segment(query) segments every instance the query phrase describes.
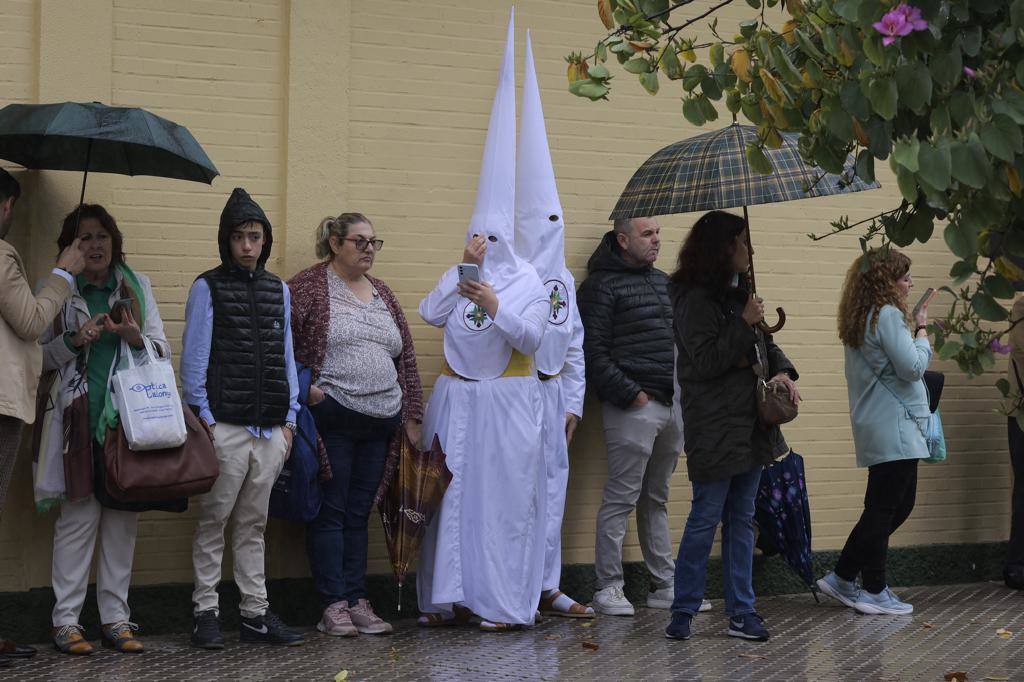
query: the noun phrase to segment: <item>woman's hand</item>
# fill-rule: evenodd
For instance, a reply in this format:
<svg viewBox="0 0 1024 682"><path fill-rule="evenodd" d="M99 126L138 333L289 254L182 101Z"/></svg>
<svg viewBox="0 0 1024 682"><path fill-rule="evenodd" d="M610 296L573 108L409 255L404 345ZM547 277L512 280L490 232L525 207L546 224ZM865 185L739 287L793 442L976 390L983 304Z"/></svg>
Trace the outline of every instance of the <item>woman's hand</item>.
<svg viewBox="0 0 1024 682"><path fill-rule="evenodd" d="M475 264L479 267L483 267L484 258L486 253L487 245L486 239L482 236L478 235L474 235L466 246L463 255L463 262L468 263Z"/></svg>
<svg viewBox="0 0 1024 682"><path fill-rule="evenodd" d="M420 421L412 419L405 421L404 428L406 436L412 445L418 448L421 447L422 433L422 425Z"/></svg>
<svg viewBox="0 0 1024 682"><path fill-rule="evenodd" d="M499 302L493 288L489 283L483 282L468 281L458 285L459 294L468 299L485 310L493 321L497 314Z"/></svg>
<svg viewBox="0 0 1024 682"><path fill-rule="evenodd" d="M780 372L770 381L781 383L786 386L791 400L794 404L798 404L802 399L797 388L795 383L786 372Z"/></svg>
<svg viewBox="0 0 1024 682"><path fill-rule="evenodd" d="M742 314L742 318L747 324L751 326L755 325L763 320L764 308L763 299L752 294L750 294Z"/></svg>
<svg viewBox="0 0 1024 682"><path fill-rule="evenodd" d="M572 439L579 421L579 417L568 411L565 416L565 423L566 443L567 447L571 446Z"/></svg>
<svg viewBox="0 0 1024 682"><path fill-rule="evenodd" d="M312 407L324 401L326 397L322 389L312 384L309 389L307 400L307 406Z"/></svg>
<svg viewBox="0 0 1024 682"><path fill-rule="evenodd" d="M915 324L919 327L923 326L927 326L928 322L928 304L926 301L921 307L917 313L915 317Z"/></svg>
<svg viewBox="0 0 1024 682"><path fill-rule="evenodd" d="M112 332L117 334L132 347L136 349L141 349L144 345L143 337L139 326L133 317L130 308L126 308L122 309L120 323L114 322L112 318L108 315L103 315L103 326L106 331Z"/></svg>
<svg viewBox="0 0 1024 682"><path fill-rule="evenodd" d="M77 348L81 348L90 343L98 339L104 329L103 322L106 315L100 314L89 320L74 334L70 338L71 344Z"/></svg>

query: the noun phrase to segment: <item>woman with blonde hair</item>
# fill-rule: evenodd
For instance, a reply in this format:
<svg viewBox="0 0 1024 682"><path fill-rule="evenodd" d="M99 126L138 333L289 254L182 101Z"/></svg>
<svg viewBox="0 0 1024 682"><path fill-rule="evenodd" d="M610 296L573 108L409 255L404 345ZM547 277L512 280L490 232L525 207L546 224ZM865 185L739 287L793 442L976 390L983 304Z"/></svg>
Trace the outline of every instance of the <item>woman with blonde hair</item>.
<svg viewBox="0 0 1024 682"><path fill-rule="evenodd" d="M418 445L423 414L422 392L410 328L396 296L384 282L368 274L383 244L369 219L358 212L324 218L316 232L316 255L323 260L293 277L288 283L292 297L292 324L296 360L313 370L309 396L299 396L309 406L328 456L331 478L323 484L323 501L318 517L311 522L306 535L314 586L325 610L317 629L335 637L390 633L393 627L377 616L368 601L364 583L368 546L368 519L373 503L379 500L397 467L398 449L402 435Z"/></svg>
<svg viewBox="0 0 1024 682"><path fill-rule="evenodd" d="M869 468L863 513L849 536L834 570L816 582L822 592L863 614L910 615L914 607L900 600L886 584L886 558L889 538L909 516L915 503L918 461L929 457L925 434L929 413L928 395L922 379L933 353L927 335L927 304L923 305L911 321L906 301L913 284L908 257L894 248L873 249L857 258L847 272L838 312L839 337L845 348L845 368L857 466ZM863 587L855 582L859 573Z"/></svg>

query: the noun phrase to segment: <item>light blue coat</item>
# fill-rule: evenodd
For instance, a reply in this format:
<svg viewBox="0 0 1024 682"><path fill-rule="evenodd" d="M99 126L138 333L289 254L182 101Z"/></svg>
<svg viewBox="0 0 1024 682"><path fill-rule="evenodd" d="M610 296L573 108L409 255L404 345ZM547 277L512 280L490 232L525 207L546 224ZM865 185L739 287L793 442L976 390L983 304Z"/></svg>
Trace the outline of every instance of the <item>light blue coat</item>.
<svg viewBox="0 0 1024 682"><path fill-rule="evenodd" d="M869 323L862 346L858 348L845 347L845 369L852 427L858 467L866 467L889 461L930 457L922 429L926 429L929 414L927 390L922 380L933 351L927 338L914 339L901 311L894 306L884 305L880 311L876 328L872 330Z"/></svg>

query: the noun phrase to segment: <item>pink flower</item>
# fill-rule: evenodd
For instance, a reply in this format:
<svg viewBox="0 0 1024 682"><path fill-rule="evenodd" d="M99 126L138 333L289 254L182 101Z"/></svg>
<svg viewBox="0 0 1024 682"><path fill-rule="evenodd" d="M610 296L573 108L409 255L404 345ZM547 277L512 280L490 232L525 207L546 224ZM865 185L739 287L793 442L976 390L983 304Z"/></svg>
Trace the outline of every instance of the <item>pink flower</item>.
<svg viewBox="0 0 1024 682"><path fill-rule="evenodd" d="M976 78L976 72L972 69L964 65L963 70L964 75L972 79Z"/></svg>
<svg viewBox="0 0 1024 682"><path fill-rule="evenodd" d="M923 20L920 9L902 3L895 8L886 13L880 20L872 25L878 32L885 36L882 41L884 46L889 46L901 37L908 35L914 31L926 30L928 26L927 22Z"/></svg>
<svg viewBox="0 0 1024 682"><path fill-rule="evenodd" d="M1011 345L1002 343L999 338L993 338L988 347L995 353L1003 355L1010 353L1011 349Z"/></svg>

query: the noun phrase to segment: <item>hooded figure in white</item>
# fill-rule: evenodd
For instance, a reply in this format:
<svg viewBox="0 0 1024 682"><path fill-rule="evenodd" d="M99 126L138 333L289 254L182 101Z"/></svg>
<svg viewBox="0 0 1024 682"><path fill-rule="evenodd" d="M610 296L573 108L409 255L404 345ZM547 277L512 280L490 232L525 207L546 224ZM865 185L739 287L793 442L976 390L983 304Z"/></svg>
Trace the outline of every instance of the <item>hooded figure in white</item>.
<svg viewBox="0 0 1024 682"><path fill-rule="evenodd" d="M482 630L502 630L534 622L542 584L546 511L545 461L542 449L541 390L532 356L540 346L550 308L544 287L532 266L514 254L515 130L513 24L510 18L506 47L486 141L476 204L467 235L466 261L482 261L481 280L487 285L460 286L456 267L450 268L420 305L419 312L427 323L444 329L445 368L430 398L423 425L424 443L438 436L453 476L439 512L425 535L417 575L417 593L423 626L466 617L465 608L483 619Z"/></svg>
<svg viewBox="0 0 1024 682"><path fill-rule="evenodd" d="M541 612L559 616L593 617L593 610L583 606L558 591L561 569L561 531L569 469L568 442L582 413L585 388L582 320L577 309L575 279L565 264L563 213L557 190L534 63L530 35L527 30L526 57L516 171L515 252L534 267L545 286L549 301L546 332L535 356L541 380L547 486L547 531Z"/></svg>

